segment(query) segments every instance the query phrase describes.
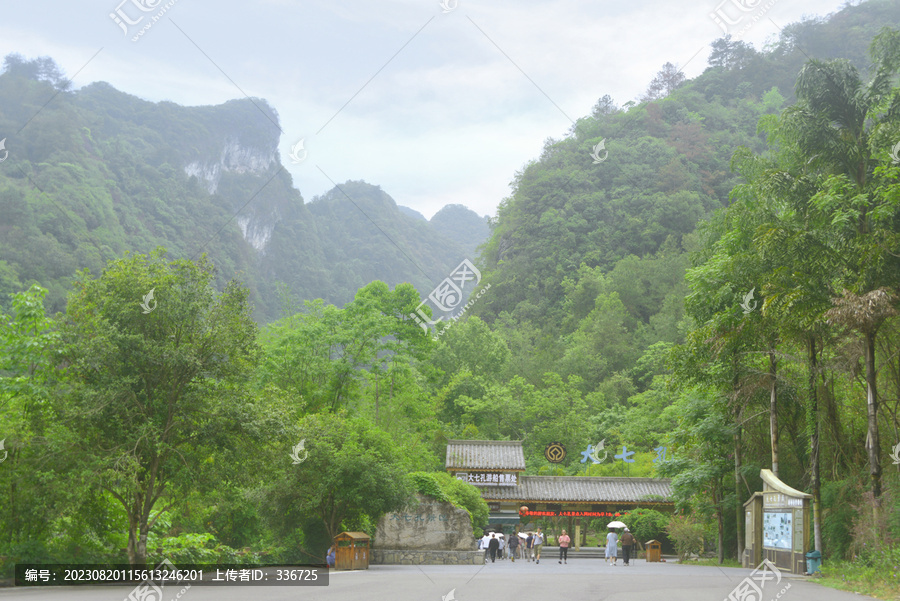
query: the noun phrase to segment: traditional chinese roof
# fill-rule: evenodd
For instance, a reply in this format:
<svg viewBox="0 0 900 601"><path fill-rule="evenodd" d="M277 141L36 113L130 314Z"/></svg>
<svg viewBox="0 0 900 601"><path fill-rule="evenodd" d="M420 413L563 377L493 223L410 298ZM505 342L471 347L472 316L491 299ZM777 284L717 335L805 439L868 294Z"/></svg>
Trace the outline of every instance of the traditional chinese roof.
<svg viewBox="0 0 900 601"><path fill-rule="evenodd" d="M766 486L765 489L776 491L789 496L801 498L807 498L811 499L812 495L795 489L786 484L782 481L769 469L761 469L760 475Z"/></svg>
<svg viewBox="0 0 900 601"><path fill-rule="evenodd" d="M499 501L548 502L552 503L569 502L589 502L594 503L617 502L656 502L673 503L671 483L670 479L644 478L558 476L521 476L517 487L490 487L482 490L482 495L486 500Z"/></svg>
<svg viewBox="0 0 900 601"><path fill-rule="evenodd" d="M525 461L521 441L452 440L448 440L447 445L445 467L449 470L494 470L521 471L525 469Z"/></svg>

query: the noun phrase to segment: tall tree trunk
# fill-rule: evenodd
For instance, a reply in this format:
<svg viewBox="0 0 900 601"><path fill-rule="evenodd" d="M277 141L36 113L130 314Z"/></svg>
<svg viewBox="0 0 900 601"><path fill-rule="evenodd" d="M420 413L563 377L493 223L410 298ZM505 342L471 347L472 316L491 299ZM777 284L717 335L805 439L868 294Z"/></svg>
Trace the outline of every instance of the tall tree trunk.
<svg viewBox="0 0 900 601"><path fill-rule="evenodd" d="M818 370L817 361L817 348L815 335L810 335L808 341L808 372L808 392L809 396L807 410L807 426L810 443L810 456L813 497L812 503L813 507L814 545L815 550L822 551L820 475L819 456L819 426L816 375Z"/></svg>
<svg viewBox="0 0 900 601"><path fill-rule="evenodd" d="M875 363L875 340L876 334L874 328L865 332L865 340L866 352L865 356L867 389L867 415L868 429L866 443L866 448L868 455L871 481L874 498L873 512L876 526L879 522L880 505L882 490L882 484L881 479L882 473L879 454L880 448L879 432L877 418L878 405Z"/></svg>
<svg viewBox="0 0 900 601"><path fill-rule="evenodd" d="M128 513L129 528L128 529L128 545L127 549L129 562L132 565L147 564L146 541L147 534L146 529L146 525L141 518L142 514L142 500L139 493L135 498L133 503Z"/></svg>
<svg viewBox="0 0 900 601"><path fill-rule="evenodd" d="M10 504L9 508L10 512L10 523L11 527L10 538L10 542L21 543L20 537L21 531L20 519L17 510L17 481L15 477L12 477L10 485ZM11 463L17 462L13 456ZM7 452L11 455L13 455L13 451L11 450Z"/></svg>
<svg viewBox="0 0 900 601"><path fill-rule="evenodd" d="M737 541L737 558L740 562L745 547L744 538L745 534L744 531L743 506L741 502L742 496L740 486L740 475L742 464L742 427L741 422L742 408L739 403L735 403L734 410L734 415L735 429L733 434L734 454L734 489L736 502L735 509Z"/></svg>
<svg viewBox="0 0 900 601"><path fill-rule="evenodd" d="M769 373L771 381L770 406L770 432L772 463L771 470L777 478L779 474L778 465L778 430L777 407L777 359L774 350L769 351Z"/></svg>
<svg viewBox="0 0 900 601"><path fill-rule="evenodd" d="M716 505L717 535L717 557L719 565L724 563L724 521L723 516L721 482L717 477L717 481L714 487L714 501Z"/></svg>

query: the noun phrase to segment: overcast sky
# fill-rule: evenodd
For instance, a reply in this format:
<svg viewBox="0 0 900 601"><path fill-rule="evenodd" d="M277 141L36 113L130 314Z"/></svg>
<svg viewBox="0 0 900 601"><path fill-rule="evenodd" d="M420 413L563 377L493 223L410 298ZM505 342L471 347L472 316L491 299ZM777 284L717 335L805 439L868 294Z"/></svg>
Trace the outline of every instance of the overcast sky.
<svg viewBox="0 0 900 601"><path fill-rule="evenodd" d="M351 178L379 185L399 203L430 216L447 203L461 203L482 214L493 215L516 172L538 155L547 137L563 138L573 120L586 116L599 97L609 93L619 106L638 97L665 61L674 62L691 78L704 71L710 43L724 34L723 26L760 49L780 28L805 16L826 16L846 3L842 0L622 0L608 1L544 0L425 0L254 0L250 2L198 0L0 0L0 55L17 52L29 58L48 55L58 62L77 87L104 80L123 91L151 101L169 100L184 105L216 104L246 96L266 98L281 116L281 157L306 201ZM300 164L292 163L290 150L301 138L307 154ZM138 32L152 22L152 26L133 42Z"/></svg>

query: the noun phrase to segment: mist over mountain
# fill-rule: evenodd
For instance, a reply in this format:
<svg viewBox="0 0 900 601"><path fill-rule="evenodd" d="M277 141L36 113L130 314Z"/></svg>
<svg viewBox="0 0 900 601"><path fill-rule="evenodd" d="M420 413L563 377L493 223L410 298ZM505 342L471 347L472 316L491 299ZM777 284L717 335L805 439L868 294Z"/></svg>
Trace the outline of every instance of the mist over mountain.
<svg viewBox="0 0 900 601"><path fill-rule="evenodd" d="M9 155L0 168L0 289L4 304L8 295L36 281L49 289L49 307L61 310L74 271L85 268L98 273L106 262L128 252L145 253L160 245L167 248L172 258L193 258L207 252L218 268L219 286L234 277L248 284L260 321L278 316L281 291L288 290L295 300L321 298L339 305L351 300L358 288L377 278L391 285L412 281L424 295L488 235L483 227L461 240L441 233L440 229L459 230L444 219L439 229L407 214L380 187L349 181L307 205L278 157L278 112L261 98L233 100L217 106L184 107L170 102L151 103L122 92L101 81L72 92L52 60L7 56L0 79L0 132L15 132L27 124L20 135L7 135ZM473 221L465 209L454 214L467 225Z"/></svg>

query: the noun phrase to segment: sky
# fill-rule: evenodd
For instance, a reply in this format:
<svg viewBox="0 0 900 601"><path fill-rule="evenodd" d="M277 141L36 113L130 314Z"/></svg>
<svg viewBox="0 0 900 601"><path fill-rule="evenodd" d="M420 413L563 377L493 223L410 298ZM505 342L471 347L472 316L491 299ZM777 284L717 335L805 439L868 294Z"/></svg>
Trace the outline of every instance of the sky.
<svg viewBox="0 0 900 601"><path fill-rule="evenodd" d="M827 15L840 9L845 0L592 0L376 0L254 0L248 3L231 0L0 0L0 55L17 52L29 59L50 55L77 87L104 80L120 90L153 102L170 101L185 105L213 105L246 96L266 99L281 117L280 157L307 202L346 180L361 180L380 186L399 203L430 217L446 204L464 204L481 215L493 216L518 171L538 157L547 138L563 139L574 121L589 114L598 99L608 93L618 106L638 98L665 62L675 63L690 79L705 70L710 43L728 32L760 49L776 39L779 29L802 18Z"/></svg>

